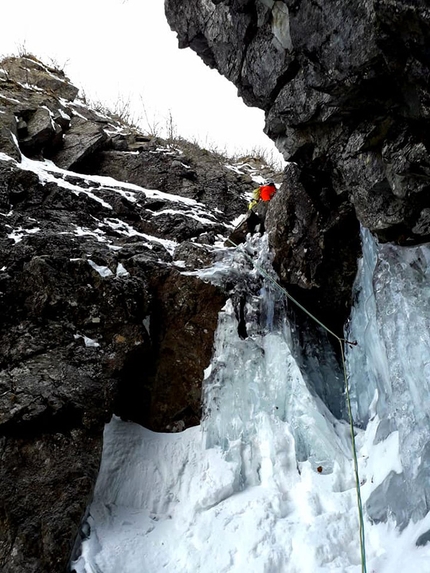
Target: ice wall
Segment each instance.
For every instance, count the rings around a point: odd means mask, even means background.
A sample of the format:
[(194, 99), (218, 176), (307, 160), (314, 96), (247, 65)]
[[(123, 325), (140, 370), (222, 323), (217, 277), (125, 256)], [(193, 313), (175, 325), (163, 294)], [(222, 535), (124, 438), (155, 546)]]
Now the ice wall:
[(355, 287), (356, 303), (352, 312), (347, 337), (357, 341), (358, 345), (347, 349), (348, 367), (356, 422), (365, 427), (372, 415), (379, 421), (374, 441), (375, 445), (398, 433), (401, 467), (398, 473), (392, 471), (372, 494), (366, 504), (368, 515), (375, 521), (393, 518), (401, 528), (411, 520), (416, 521), (428, 514), (430, 502), (430, 268), (430, 247), (426, 245), (411, 247), (396, 247), (390, 244), (378, 245), (367, 230), (362, 230), (363, 254)]
[[(303, 367), (304, 360), (293, 340), (292, 328), (287, 317), (287, 300), (270, 280), (262, 278), (250, 260), (250, 253), (256, 265), (275, 280), (276, 276), (272, 268), (266, 236), (249, 239), (244, 251), (238, 249), (229, 253), (230, 260), (222, 272), (219, 268), (215, 280), (222, 281), (231, 275), (231, 268), (240, 268), (241, 272), (230, 299), (220, 314), (212, 362), (206, 373), (203, 388), (204, 416), (202, 426), (207, 447), (220, 446), (230, 457), (237, 454), (237, 446), (241, 450), (244, 466), (243, 479), (251, 483), (258, 482), (260, 424), (268, 418), (288, 423), (295, 446), (297, 461), (310, 461), (314, 468), (320, 467), (325, 474), (332, 471), (335, 460), (343, 457), (350, 450), (343, 437), (338, 437), (332, 430), (338, 423), (317, 394), (314, 383), (338, 385), (337, 369), (333, 367), (330, 372), (331, 379), (324, 378), (323, 373), (314, 371), (311, 378)], [(246, 472), (252, 467), (253, 475)], [(211, 278), (209, 272), (205, 278)], [(327, 336), (321, 333), (323, 339)]]

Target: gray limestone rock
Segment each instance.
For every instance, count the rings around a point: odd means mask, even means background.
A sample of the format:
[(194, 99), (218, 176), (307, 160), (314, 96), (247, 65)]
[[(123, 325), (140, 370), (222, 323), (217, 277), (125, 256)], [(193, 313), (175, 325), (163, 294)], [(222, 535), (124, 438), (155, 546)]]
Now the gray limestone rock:
[(311, 185), (305, 186), (303, 172), (296, 164), (288, 164), (285, 170), (283, 184), (269, 205), (266, 221), (266, 227), (269, 233), (269, 242), (275, 254), (274, 265), (282, 282), (288, 286), (288, 290), (316, 316), (340, 336), (342, 336), (343, 326), (350, 310), (352, 284), (355, 278), (360, 247), (358, 235), (358, 223), (353, 209), (345, 197), (339, 197), (327, 187), (320, 191), (313, 190)]
[[(0, 208), (4, 215), (0, 220), (0, 311), (2, 318), (0, 333), (0, 441), (2, 448), (0, 507), (0, 569), (9, 573), (64, 570), (97, 473), (104, 423), (114, 414), (167, 432), (179, 419), (186, 427), (198, 422), (203, 371), (209, 363), (218, 313), (226, 297), (219, 289), (180, 274), (182, 263), (172, 264), (172, 256), (162, 244), (167, 238), (157, 216), (151, 224), (144, 193), (137, 193), (134, 201), (123, 200), (128, 188), (88, 187), (84, 177), (69, 175), (71, 189), (61, 186), (65, 179), (58, 173), (56, 181), (43, 185), (36, 174), (22, 169), (14, 162), (0, 160)], [(203, 245), (197, 249), (207, 265), (211, 262), (211, 251)], [(182, 241), (173, 228), (170, 240)], [(184, 217), (183, 222), (193, 226), (193, 217)], [(154, 239), (151, 244), (146, 237), (149, 230)], [(210, 233), (214, 225), (208, 224), (203, 229)], [(145, 213), (148, 228), (141, 225)], [(187, 203), (182, 208), (190, 213)]]
[(77, 163), (101, 148), (103, 144), (107, 141), (108, 137), (102, 128), (97, 124), (79, 117), (74, 116), (71, 122), (70, 129), (65, 133), (62, 148), (52, 156), (52, 160), (60, 167), (65, 169), (69, 169)]
[(9, 111), (3, 111), (0, 115), (0, 151), (15, 159), (20, 160), (21, 154), (17, 142), (17, 123), (14, 115)]
[(53, 121), (50, 110), (46, 107), (40, 107), (33, 113), (25, 123), (25, 127), (21, 127), (20, 146), (25, 154), (32, 156), (42, 151), (44, 147), (48, 145), (52, 147), (54, 143), (56, 136), (62, 133), (61, 127)]
[(31, 86), (35, 86), (45, 91), (45, 93), (53, 95), (58, 98), (63, 98), (70, 101), (74, 100), (79, 90), (74, 86), (70, 82), (62, 71), (46, 65), (36, 58), (28, 55), (23, 57), (11, 57), (5, 58), (2, 62), (3, 69), (8, 73), (9, 77), (13, 77), (15, 81)]
[[(212, 211), (219, 209), (218, 217), (226, 222), (232, 220), (246, 210), (246, 201), (242, 196), (244, 190), (253, 191), (252, 179), (242, 175), (238, 177), (234, 171), (227, 168), (225, 160), (215, 154), (211, 154), (188, 142), (183, 142), (178, 146), (172, 145), (163, 151), (158, 141), (146, 143), (138, 155), (129, 155), (113, 150), (102, 151), (91, 156), (88, 161), (80, 164), (79, 169), (84, 172), (122, 178), (131, 183), (136, 183), (151, 189), (155, 188), (164, 192), (185, 197), (199, 201), (210, 207)], [(154, 203), (152, 207), (148, 205), (148, 209), (159, 210), (162, 206)]]

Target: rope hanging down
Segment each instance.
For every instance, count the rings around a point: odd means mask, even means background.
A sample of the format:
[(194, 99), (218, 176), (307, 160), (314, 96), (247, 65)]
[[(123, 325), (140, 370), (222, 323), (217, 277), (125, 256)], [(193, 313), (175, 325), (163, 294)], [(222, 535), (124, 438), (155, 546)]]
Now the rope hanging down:
[[(337, 335), (312, 314), (293, 297), (275, 280), (261, 267), (255, 261), (246, 251), (242, 250), (244, 255), (261, 275), (272, 283), (284, 296), (299, 308), (328, 333), (339, 341), (340, 348), (344, 378), (346, 401), (348, 413), (350, 430), (354, 469), (355, 483), (359, 521), (360, 552), (361, 554), (361, 567), (362, 573), (367, 573), (366, 563), (364, 523), (358, 466), (353, 419), (351, 406), (349, 386), (348, 382), (346, 364), (343, 344), (356, 345), (356, 342), (351, 342)], [(231, 239), (227, 239), (234, 247), (239, 247)]]

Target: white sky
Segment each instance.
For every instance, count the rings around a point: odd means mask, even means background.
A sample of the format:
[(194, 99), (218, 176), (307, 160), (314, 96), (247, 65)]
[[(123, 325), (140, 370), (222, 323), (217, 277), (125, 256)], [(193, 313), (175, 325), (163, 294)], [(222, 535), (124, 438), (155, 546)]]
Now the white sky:
[(135, 120), (140, 117), (142, 127), (160, 130), (165, 128), (170, 112), (179, 135), (191, 139), (197, 138), (202, 145), (232, 152), (248, 152), (256, 148), (263, 148), (277, 155), (277, 151), (270, 139), (263, 133), (264, 117), (263, 111), (247, 107), (237, 95), (236, 87), (214, 70), (210, 70), (191, 49), (179, 50), (175, 34), (170, 29), (165, 18), (163, 0), (6, 0), (7, 6), (2, 8), (3, 24), (0, 39), (0, 55), (16, 53), (23, 48), (49, 63), (51, 59), (61, 66), (74, 84), (83, 89), (90, 99), (99, 100), (111, 106), (117, 101), (130, 102)]

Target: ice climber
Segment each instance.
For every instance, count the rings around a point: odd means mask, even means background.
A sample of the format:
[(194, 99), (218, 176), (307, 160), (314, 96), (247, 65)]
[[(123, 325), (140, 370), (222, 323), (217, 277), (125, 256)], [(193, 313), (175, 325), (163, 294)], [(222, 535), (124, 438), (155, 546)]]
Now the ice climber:
[(248, 206), (249, 212), (247, 220), (247, 225), (248, 231), (252, 233), (255, 231), (262, 233), (264, 232), (264, 224), (269, 203), (275, 194), (277, 190), (273, 179), (267, 179), (263, 184), (253, 191), (251, 200)]

